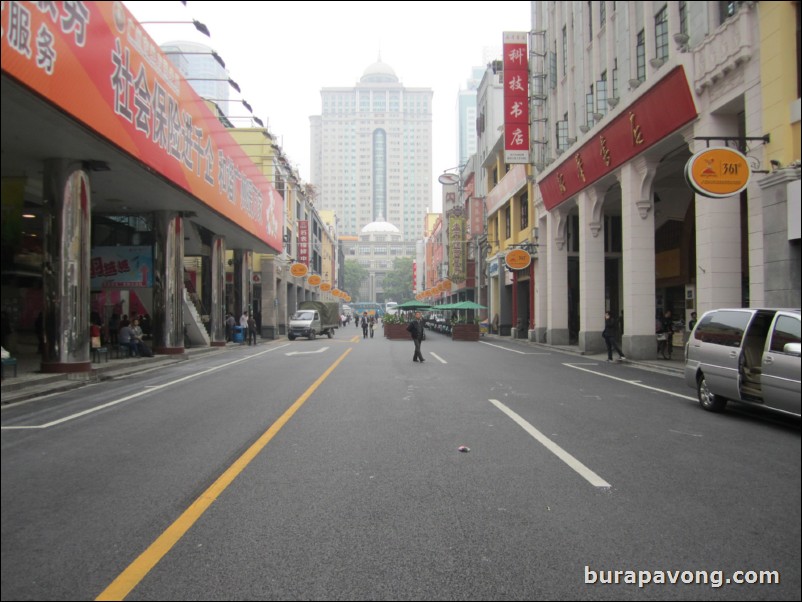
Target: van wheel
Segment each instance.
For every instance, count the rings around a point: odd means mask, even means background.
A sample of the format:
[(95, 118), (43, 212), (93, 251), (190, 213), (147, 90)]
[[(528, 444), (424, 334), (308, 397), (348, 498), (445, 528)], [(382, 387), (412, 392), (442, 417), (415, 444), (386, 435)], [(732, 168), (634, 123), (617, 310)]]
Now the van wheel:
[(333, 336), (333, 332), (334, 331), (330, 330), (326, 332), (329, 339), (331, 339)]
[(697, 397), (702, 408), (708, 411), (715, 412), (719, 412), (723, 411), (727, 403), (726, 399), (714, 394), (710, 391), (703, 373), (701, 372), (697, 378)]
[(316, 337), (315, 331), (313, 330), (311, 330), (309, 336), (309, 340), (314, 340)]
[(288, 338), (290, 341), (294, 341), (296, 337), (292, 334), (288, 334)]

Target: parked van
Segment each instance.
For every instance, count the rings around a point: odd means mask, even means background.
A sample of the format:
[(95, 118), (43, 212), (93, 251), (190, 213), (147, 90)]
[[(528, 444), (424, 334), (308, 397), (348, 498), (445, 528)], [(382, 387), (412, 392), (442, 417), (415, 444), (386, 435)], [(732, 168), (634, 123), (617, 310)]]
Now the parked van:
[(780, 412), (800, 416), (801, 329), (800, 324), (800, 310), (734, 308), (713, 310), (705, 313), (695, 326), (686, 345), (684, 375), (687, 384), (696, 389), (700, 405), (708, 411), (722, 411), (729, 400), (759, 405)]

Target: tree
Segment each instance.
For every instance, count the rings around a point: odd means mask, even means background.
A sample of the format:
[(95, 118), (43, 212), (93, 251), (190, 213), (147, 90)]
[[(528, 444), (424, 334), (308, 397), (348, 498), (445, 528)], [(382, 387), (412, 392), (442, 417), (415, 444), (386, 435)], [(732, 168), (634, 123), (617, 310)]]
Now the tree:
[(413, 295), (412, 266), (414, 260), (410, 257), (399, 257), (394, 260), (393, 267), (385, 276), (382, 287), (384, 291), (384, 296), (385, 300), (393, 300), (400, 303), (404, 301), (412, 299)]
[(355, 260), (345, 260), (343, 284), (345, 289), (354, 301), (360, 301), (359, 294), (362, 282), (368, 277), (368, 271)]

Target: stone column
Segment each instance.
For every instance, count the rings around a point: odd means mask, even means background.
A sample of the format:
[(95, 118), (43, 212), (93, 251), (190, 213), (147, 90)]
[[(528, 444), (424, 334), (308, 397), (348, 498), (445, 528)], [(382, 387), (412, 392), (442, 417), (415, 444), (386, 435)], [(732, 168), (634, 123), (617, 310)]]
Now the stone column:
[(226, 342), (225, 335), (225, 287), (226, 265), (226, 245), (224, 236), (213, 236), (211, 250), (211, 301), (210, 314), (211, 346), (225, 346)]
[(183, 309), (185, 292), (183, 277), (184, 242), (182, 217), (175, 211), (156, 211), (154, 215), (154, 272), (153, 295), (153, 349), (155, 353), (170, 354), (179, 354), (184, 352), (184, 330)]
[(43, 295), (44, 299), (43, 322), (44, 345), (41, 366), (42, 372), (61, 373), (87, 372), (91, 370), (90, 345), (90, 274), (91, 188), (88, 175), (81, 163), (63, 159), (50, 159), (44, 163), (44, 199), (47, 211), (44, 217), (43, 248)]
[(547, 294), (547, 327), (546, 340), (549, 345), (569, 345), (568, 306), (568, 264), (566, 240), (566, 233), (568, 217), (567, 211), (556, 208), (547, 214), (546, 259), (548, 287)]
[(548, 299), (548, 294), (549, 286), (547, 268), (548, 246), (545, 242), (548, 232), (547, 219), (541, 218), (538, 222), (538, 227), (539, 237), (537, 243), (537, 257), (535, 263), (535, 307), (534, 311), (535, 319), (535, 340), (542, 343), (547, 341)]
[[(742, 307), (742, 285), (741, 244), (745, 234), (741, 230), (741, 214), (740, 199), (739, 195), (716, 199), (695, 195), (696, 225), (696, 286), (697, 312), (700, 319), (703, 312), (719, 307)], [(702, 114), (693, 131), (694, 136), (738, 136), (737, 124), (732, 116)], [(695, 151), (703, 150), (706, 144), (700, 141), (695, 144)], [(758, 288), (763, 288), (762, 278)]]
[(607, 348), (601, 335), (604, 328), (605, 294), (605, 273), (604, 220), (603, 212), (604, 192), (592, 187), (580, 194), (578, 203), (579, 215), (579, 236), (580, 320), (579, 347), (585, 354), (603, 353)]
[(277, 288), (279, 281), (276, 271), (278, 265), (275, 260), (275, 256), (269, 256), (263, 255), (261, 263), (262, 289), (261, 287), (262, 295), (261, 303), (262, 309), (262, 328), (261, 337), (268, 339), (274, 339), (279, 334), (278, 323), (278, 299)]
[(278, 311), (278, 334), (287, 334), (288, 315), (289, 307), (287, 276), (289, 276), (289, 269), (287, 265), (283, 263), (279, 266), (280, 278), (277, 282), (277, 286), (279, 298)]
[(655, 329), (656, 311), (655, 245), (654, 216), (652, 196), (652, 184), (657, 168), (657, 162), (637, 158), (622, 166), (620, 174), (622, 197), (623, 306), (626, 327), (622, 340), (622, 349), (627, 357), (635, 359), (655, 358), (656, 348)]

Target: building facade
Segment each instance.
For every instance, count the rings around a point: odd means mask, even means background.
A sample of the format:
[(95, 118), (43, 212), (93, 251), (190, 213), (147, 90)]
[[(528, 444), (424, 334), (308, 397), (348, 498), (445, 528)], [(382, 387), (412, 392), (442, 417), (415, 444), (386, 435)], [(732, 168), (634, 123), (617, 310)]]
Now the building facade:
[[(533, 163), (537, 185), (529, 191), (527, 205), (512, 202), (509, 219), (500, 217), (495, 228), (505, 228), (498, 238), (535, 245), (531, 337), (553, 344), (577, 344), (586, 352), (601, 351), (605, 309), (622, 319), (624, 354), (636, 358), (654, 357), (655, 320), (670, 310), (675, 320), (686, 325), (690, 314), (724, 306), (761, 306), (773, 301), (767, 277), (775, 256), (782, 256), (782, 271), (799, 259), (799, 232), (768, 237), (764, 188), (776, 174), (766, 173), (772, 154), (793, 155), (786, 149), (774, 151), (779, 138), (767, 135), (761, 75), (761, 23), (757, 4), (749, 2), (666, 2), (533, 3), (533, 22), (530, 35)], [(746, 190), (730, 197), (713, 199), (696, 194), (685, 184), (684, 167), (693, 154), (709, 146), (735, 146), (747, 155), (754, 171)], [(785, 94), (791, 115), (776, 126), (786, 132), (784, 147), (798, 118)], [(790, 303), (799, 306), (799, 270), (790, 277)], [(529, 215), (529, 232), (506, 228), (506, 223), (522, 223), (522, 211)], [(778, 183), (786, 198), (795, 175), (789, 174), (790, 181)], [(493, 237), (493, 223), (488, 224), (488, 240)], [(491, 179), (487, 198), (494, 196)], [(780, 199), (780, 212), (789, 206)]]
[(387, 221), (398, 228), (404, 241), (413, 241), (421, 237), (423, 218), (432, 198), (432, 90), (427, 88), (409, 88), (402, 84), (391, 67), (380, 60), (367, 68), (358, 83), (352, 87), (321, 89), (322, 110), (321, 115), (311, 117), (311, 182), (317, 188), (319, 203), (322, 208), (335, 211), (340, 221), (340, 232), (347, 235), (359, 235), (364, 227), (373, 222)]

